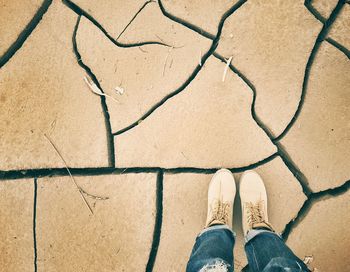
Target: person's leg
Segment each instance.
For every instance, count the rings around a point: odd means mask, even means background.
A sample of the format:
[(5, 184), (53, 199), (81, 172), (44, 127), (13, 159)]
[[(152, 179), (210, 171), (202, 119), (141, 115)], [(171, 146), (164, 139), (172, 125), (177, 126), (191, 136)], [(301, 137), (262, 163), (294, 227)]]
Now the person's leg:
[(264, 271), (262, 272), (283, 271), (309, 271), (305, 264), (287, 247), (281, 237), (275, 233), (271, 225), (268, 221), (267, 202), (267, 196), (265, 187), (261, 178), (256, 172), (248, 171), (242, 175), (240, 186), (240, 193), (242, 204), (242, 223), (246, 241), (245, 248), (249, 265), (249, 270), (253, 272)]
[(253, 229), (247, 233), (246, 239), (245, 250), (246, 252), (250, 270), (251, 272), (260, 271), (268, 272), (277, 271), (300, 271), (309, 271), (307, 267), (285, 244), (281, 237), (272, 231)]
[(206, 225), (204, 230), (198, 235), (186, 268), (186, 272), (233, 272), (233, 250), (235, 239), (235, 235), (232, 231), (233, 205), (236, 190), (234, 178), (231, 172), (225, 169), (220, 169), (213, 177), (210, 183), (208, 191), (208, 209)]
[(215, 225), (203, 230), (201, 234), (197, 238), (191, 254), (189, 262), (188, 261), (186, 272), (205, 272), (209, 271), (222, 272), (233, 272), (233, 249), (235, 241), (235, 234), (231, 231), (227, 225)]

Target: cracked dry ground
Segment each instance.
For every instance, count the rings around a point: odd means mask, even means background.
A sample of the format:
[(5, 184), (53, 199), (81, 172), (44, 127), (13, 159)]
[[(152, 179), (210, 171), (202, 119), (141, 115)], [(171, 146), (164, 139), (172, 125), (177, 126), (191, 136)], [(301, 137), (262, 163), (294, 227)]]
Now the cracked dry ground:
[[(324, 0), (289, 1), (271, 0), (170, 1), (132, 1), (46, 0), (12, 1), (0, 0), (0, 264), (3, 271), (184, 271), (195, 237), (205, 223), (207, 186), (213, 173), (221, 167), (229, 168), (238, 180), (244, 170), (255, 169), (265, 180), (269, 198), (270, 221), (300, 258), (311, 255), (314, 260), (311, 265), (321, 271), (350, 271), (350, 237), (348, 233), (350, 200), (349, 162), (350, 152), (350, 75), (350, 5), (348, 1)], [(234, 228), (238, 234), (235, 250), (235, 271), (240, 271), (247, 263), (244, 253), (239, 202), (236, 197)], [(96, 90), (106, 95), (95, 95), (84, 80), (86, 75), (94, 84)], [(232, 60), (223, 81), (224, 70), (231, 56)]]

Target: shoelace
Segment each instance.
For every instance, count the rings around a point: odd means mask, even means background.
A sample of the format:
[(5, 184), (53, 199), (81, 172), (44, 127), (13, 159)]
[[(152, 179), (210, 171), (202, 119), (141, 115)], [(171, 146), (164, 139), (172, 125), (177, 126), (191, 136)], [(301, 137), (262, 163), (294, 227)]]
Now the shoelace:
[(211, 219), (208, 224), (209, 226), (212, 222), (216, 221), (219, 221), (225, 224), (228, 224), (229, 218), (230, 203), (228, 202), (223, 202), (219, 200), (215, 200), (211, 207), (212, 211), (212, 215)]
[(265, 218), (264, 211), (264, 202), (265, 201), (261, 200), (256, 203), (249, 202), (245, 203), (248, 215), (248, 222), (250, 227), (251, 227), (252, 229), (253, 225), (261, 223), (268, 223), (263, 219)]

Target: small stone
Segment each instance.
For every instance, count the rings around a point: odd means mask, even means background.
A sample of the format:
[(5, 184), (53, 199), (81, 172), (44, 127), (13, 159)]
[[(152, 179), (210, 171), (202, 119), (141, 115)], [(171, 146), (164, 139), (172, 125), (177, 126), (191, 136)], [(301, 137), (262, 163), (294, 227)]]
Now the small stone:
[(124, 88), (118, 86), (113, 89), (115, 90), (117, 94), (122, 95), (124, 94)]

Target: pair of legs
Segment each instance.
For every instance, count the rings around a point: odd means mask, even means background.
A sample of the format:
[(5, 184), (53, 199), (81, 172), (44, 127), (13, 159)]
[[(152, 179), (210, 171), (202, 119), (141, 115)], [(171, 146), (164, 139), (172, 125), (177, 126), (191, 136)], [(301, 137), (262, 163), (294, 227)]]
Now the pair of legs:
[[(260, 176), (256, 172), (250, 171), (246, 171), (242, 176), (240, 184), (240, 193), (242, 204), (242, 224), (245, 237), (245, 249), (249, 265), (249, 269), (254, 272), (261, 271), (265, 272), (280, 271), (309, 271), (305, 264), (286, 246), (284, 242), (278, 234), (277, 235), (268, 221), (267, 206), (267, 197), (264, 184)], [(235, 242), (235, 234), (232, 230), (233, 212), (233, 206), (236, 189), (234, 177), (230, 171), (225, 169), (220, 169), (214, 176), (209, 186), (208, 195), (208, 215), (205, 229), (198, 235), (189, 260), (186, 271), (191, 272), (230, 272), (234, 271), (233, 261), (234, 262), (233, 250)]]

